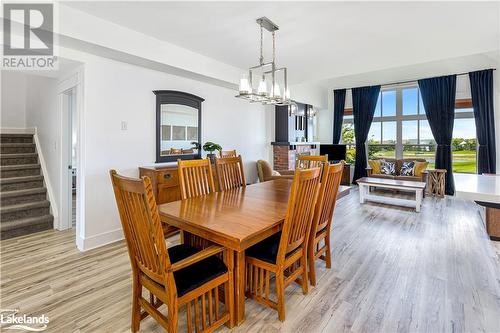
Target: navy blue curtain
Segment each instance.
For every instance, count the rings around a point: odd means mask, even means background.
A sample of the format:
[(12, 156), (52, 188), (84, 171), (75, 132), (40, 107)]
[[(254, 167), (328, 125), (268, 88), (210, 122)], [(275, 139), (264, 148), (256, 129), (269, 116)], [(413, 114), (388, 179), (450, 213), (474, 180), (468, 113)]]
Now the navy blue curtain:
[(477, 163), (477, 174), (488, 173), (496, 173), (496, 155), (495, 138), (493, 92), (493, 69), (471, 72), (470, 71), (469, 75), (476, 127), (477, 139), (479, 145)]
[(366, 166), (367, 168), (367, 160), (366, 143), (369, 130), (373, 119), (376, 106), (381, 87), (379, 86), (373, 86), (357, 88), (352, 88), (353, 108), (354, 124), (356, 148), (355, 161), (355, 167), (353, 181), (355, 183), (357, 179), (367, 176)]
[(334, 91), (334, 110), (333, 135), (333, 139), (332, 144), (339, 144), (341, 136), (342, 128), (343, 117), (344, 115), (345, 103), (346, 89), (338, 89)]
[(418, 82), (426, 114), (432, 133), (437, 144), (435, 156), (435, 169), (446, 169), (446, 180), (445, 193), (449, 195), (453, 195), (455, 191), (453, 174), (452, 169), (452, 158), (451, 145), (454, 121), (455, 109), (456, 81), (456, 75), (455, 75), (418, 80)]

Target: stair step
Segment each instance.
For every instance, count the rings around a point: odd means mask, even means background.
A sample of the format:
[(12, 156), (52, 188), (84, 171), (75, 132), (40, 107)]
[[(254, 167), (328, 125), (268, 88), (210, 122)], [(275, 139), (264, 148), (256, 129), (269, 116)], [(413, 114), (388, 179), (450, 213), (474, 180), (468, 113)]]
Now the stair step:
[(35, 153), (35, 149), (36, 147), (34, 143), (6, 143), (2, 142), (1, 144), (0, 142), (0, 153), (4, 154), (23, 153)]
[(40, 168), (41, 168), (40, 164), (27, 164), (25, 165), (10, 165), (0, 166), (0, 178), (7, 178), (16, 177), (31, 176), (40, 175)]
[(47, 199), (42, 201), (23, 203), (12, 205), (4, 206), (0, 207), (0, 224), (9, 221), (31, 217), (47, 215), (50, 213), (50, 203)]
[(30, 189), (3, 192), (0, 193), (0, 200), (1, 206), (13, 205), (23, 203), (30, 202), (34, 202), (41, 201), (46, 199), (47, 191), (45, 187), (36, 188)]
[(0, 178), (0, 191), (2, 192), (20, 190), (24, 189), (37, 188), (43, 187), (43, 176), (38, 175), (36, 176), (13, 177), (11, 178)]
[(36, 153), (22, 153), (20, 154), (1, 154), (1, 163), (0, 163), (2, 166), (7, 165), (30, 164), (37, 164), (38, 162), (38, 154)]
[(51, 229), (53, 228), (53, 216), (48, 214), (42, 216), (19, 219), (1, 223), (0, 226), (0, 237), (2, 240), (29, 234), (40, 231)]
[(0, 142), (3, 143), (33, 143), (33, 134), (14, 134), (0, 133)]

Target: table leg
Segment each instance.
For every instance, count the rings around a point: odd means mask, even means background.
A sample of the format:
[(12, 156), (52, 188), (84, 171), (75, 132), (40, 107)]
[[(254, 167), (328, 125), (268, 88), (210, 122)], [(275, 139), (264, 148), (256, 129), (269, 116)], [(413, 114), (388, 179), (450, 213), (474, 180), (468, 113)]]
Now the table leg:
[(359, 184), (359, 193), (360, 203), (365, 203), (365, 194), (366, 188), (364, 184)]
[(237, 252), (235, 250), (235, 262), (234, 277), (235, 299), (235, 315), (236, 319), (235, 322), (238, 326), (244, 321), (245, 317), (245, 251)]
[(421, 189), (417, 190), (416, 191), (416, 212), (420, 212), (422, 199), (423, 195), (423, 190), (419, 190)]

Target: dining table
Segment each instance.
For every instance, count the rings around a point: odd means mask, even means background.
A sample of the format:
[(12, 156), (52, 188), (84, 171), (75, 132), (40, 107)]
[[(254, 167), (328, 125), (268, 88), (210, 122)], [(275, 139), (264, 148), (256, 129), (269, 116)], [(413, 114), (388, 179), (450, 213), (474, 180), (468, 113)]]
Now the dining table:
[[(288, 199), (292, 183), (292, 179), (277, 179), (232, 189), (227, 191), (211, 193), (205, 196), (196, 197), (162, 204), (158, 206), (161, 222), (176, 227), (181, 230), (198, 236), (225, 247), (233, 252), (234, 262), (234, 282), (235, 296), (234, 306), (235, 322), (238, 326), (244, 321), (245, 315), (245, 250), (274, 234), (280, 231), (286, 215)], [(348, 194), (351, 189), (347, 186), (340, 186), (339, 190), (338, 199)]]

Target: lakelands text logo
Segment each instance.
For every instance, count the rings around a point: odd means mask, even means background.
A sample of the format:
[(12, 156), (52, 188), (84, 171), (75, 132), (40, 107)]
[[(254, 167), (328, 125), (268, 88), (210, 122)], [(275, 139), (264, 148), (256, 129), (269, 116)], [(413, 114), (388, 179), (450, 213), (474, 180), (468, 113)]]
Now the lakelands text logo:
[(19, 309), (0, 309), (0, 322), (2, 330), (10, 329), (15, 330), (20, 330), (36, 332), (40, 332), (46, 330), (49, 322), (49, 318), (45, 315), (35, 316), (28, 316), (24, 314), (22, 315), (18, 314)]
[(49, 70), (56, 69), (57, 62), (57, 58), (54, 52), (54, 3), (3, 3), (4, 24), (3, 29), (3, 49), (2, 68), (7, 69), (34, 70)]

